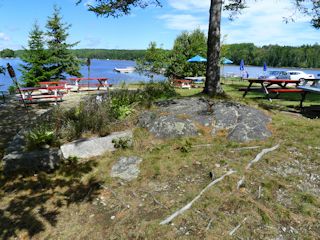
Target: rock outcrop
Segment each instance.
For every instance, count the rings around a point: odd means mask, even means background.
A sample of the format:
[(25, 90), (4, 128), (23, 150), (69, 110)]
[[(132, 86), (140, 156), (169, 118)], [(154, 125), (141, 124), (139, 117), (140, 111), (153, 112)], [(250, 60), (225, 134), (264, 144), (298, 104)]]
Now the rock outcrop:
[(171, 138), (187, 136), (192, 136), (200, 134), (199, 125), (211, 130), (211, 134), (214, 135), (220, 130), (226, 129), (228, 133), (227, 139), (244, 142), (254, 140), (262, 140), (271, 136), (271, 132), (268, 130), (267, 125), (271, 120), (271, 118), (261, 111), (248, 106), (233, 102), (221, 101), (209, 102), (208, 100), (200, 98), (190, 98), (186, 99), (182, 99), (157, 102), (158, 108), (156, 111), (152, 111), (144, 112), (140, 117), (139, 122), (141, 126), (146, 128), (157, 137), (162, 138)]

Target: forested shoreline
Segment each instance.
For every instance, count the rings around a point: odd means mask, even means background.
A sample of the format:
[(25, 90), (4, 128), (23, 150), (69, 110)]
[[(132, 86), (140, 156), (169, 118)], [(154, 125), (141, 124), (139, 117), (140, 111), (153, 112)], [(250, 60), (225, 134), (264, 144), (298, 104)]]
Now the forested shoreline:
[[(320, 45), (316, 44), (312, 45), (305, 45), (297, 47), (287, 46), (271, 45), (259, 47), (256, 46), (252, 43), (242, 43), (238, 44), (227, 44), (222, 46), (221, 56), (231, 59), (234, 63), (238, 65), (241, 59), (244, 59), (246, 65), (257, 66), (261, 66), (265, 61), (269, 66), (278, 67), (290, 67), (313, 68), (320, 68)], [(109, 49), (73, 49), (72, 52), (79, 58), (111, 59), (128, 60), (135, 60), (143, 58), (145, 56), (146, 50), (131, 50)], [(14, 52), (16, 57), (20, 57), (24, 50), (18, 50)]]

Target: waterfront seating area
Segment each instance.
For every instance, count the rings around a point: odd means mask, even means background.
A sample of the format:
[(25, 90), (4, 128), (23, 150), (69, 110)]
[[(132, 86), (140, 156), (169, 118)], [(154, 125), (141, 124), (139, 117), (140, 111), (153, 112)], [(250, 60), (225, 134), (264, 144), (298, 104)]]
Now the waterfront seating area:
[[(106, 78), (71, 78), (66, 81), (52, 81), (40, 82), (38, 87), (25, 87), (17, 89), (17, 98), (19, 101), (23, 101), (27, 104), (44, 103), (52, 103), (57, 104), (63, 100), (64, 95), (69, 93), (69, 91), (73, 91), (78, 92), (81, 90), (108, 90), (111, 85), (107, 81), (109, 80)], [(98, 83), (88, 83), (80, 84), (81, 81), (95, 81)], [(94, 87), (94, 89), (91, 88)]]
[[(253, 91), (262, 91), (269, 100), (272, 101), (270, 94), (275, 92), (277, 97), (281, 93), (297, 93), (301, 94), (300, 107), (302, 108), (305, 100), (308, 93), (315, 93), (320, 94), (320, 79), (309, 79), (302, 81), (298, 80), (278, 79), (243, 79), (249, 82), (248, 88), (240, 88), (239, 91), (244, 91), (243, 96), (244, 98), (248, 92)], [(252, 88), (253, 84), (259, 84), (260, 88), (253, 87)]]

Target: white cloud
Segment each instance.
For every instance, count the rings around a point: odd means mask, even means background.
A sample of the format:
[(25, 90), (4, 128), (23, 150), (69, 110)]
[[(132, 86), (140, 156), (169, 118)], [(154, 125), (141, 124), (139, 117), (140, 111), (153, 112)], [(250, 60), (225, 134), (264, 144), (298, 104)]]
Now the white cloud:
[(10, 41), (10, 37), (5, 34), (6, 33), (0, 32), (0, 41)]
[[(308, 18), (296, 12), (291, 0), (248, 0), (248, 8), (244, 9), (240, 15), (233, 21), (227, 20), (229, 13), (224, 11), (222, 15), (222, 34), (228, 34), (227, 43), (252, 42), (259, 46), (269, 44), (292, 45), (299, 45), (307, 43), (311, 44), (317, 42), (320, 37), (320, 32), (313, 29), (310, 25)], [(174, 14), (163, 15), (160, 18), (164, 20), (167, 28), (177, 30), (191, 30), (199, 26), (204, 30), (208, 28), (208, 23), (210, 0), (168, 0), (169, 5), (173, 8)], [(294, 16), (296, 22), (284, 24), (284, 17), (289, 17)]]
[(208, 10), (210, 6), (210, 1), (208, 0), (168, 0), (170, 6), (178, 10), (204, 10), (208, 11)]
[(175, 30), (182, 30), (180, 31), (189, 30), (193, 30), (199, 27), (202, 31), (203, 30), (207, 29), (207, 25), (205, 21), (203, 19), (187, 14), (183, 14), (179, 15), (175, 14), (166, 14), (168, 15), (163, 15), (158, 18), (161, 19), (165, 21), (166, 23), (167, 28)]

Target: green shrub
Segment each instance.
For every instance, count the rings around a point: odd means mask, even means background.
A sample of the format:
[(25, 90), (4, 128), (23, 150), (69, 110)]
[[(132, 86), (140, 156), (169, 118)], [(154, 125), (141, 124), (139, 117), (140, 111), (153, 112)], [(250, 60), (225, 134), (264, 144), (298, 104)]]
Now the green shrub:
[(30, 150), (36, 149), (42, 147), (42, 146), (47, 144), (50, 145), (54, 142), (55, 138), (55, 136), (54, 132), (51, 128), (46, 125), (41, 125), (31, 130), (26, 134), (26, 138), (27, 148)]
[(113, 139), (112, 142), (113, 143), (115, 148), (127, 149), (128, 148), (132, 145), (132, 141), (131, 139), (126, 137), (122, 137), (122, 138)]

